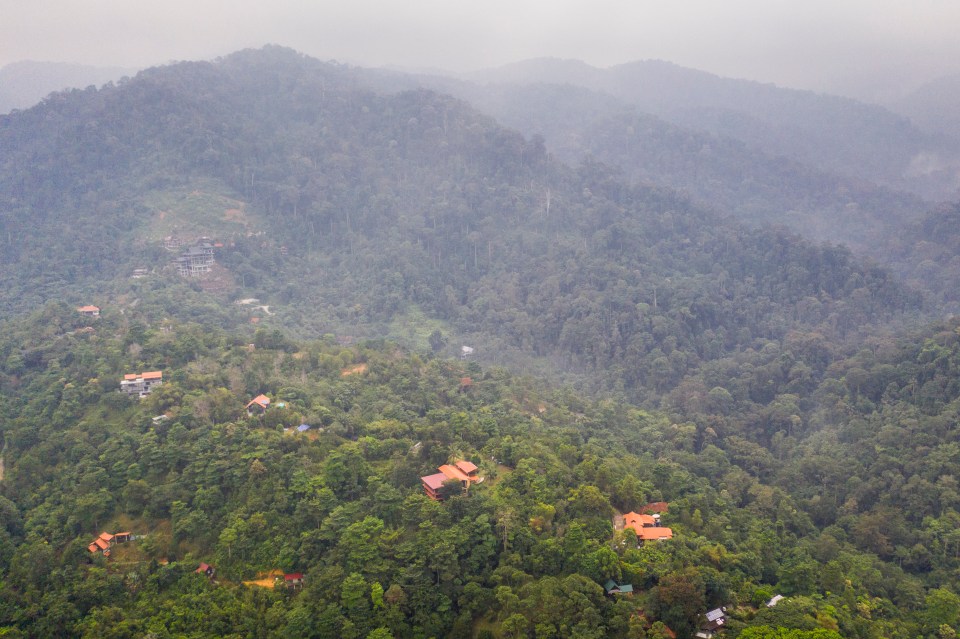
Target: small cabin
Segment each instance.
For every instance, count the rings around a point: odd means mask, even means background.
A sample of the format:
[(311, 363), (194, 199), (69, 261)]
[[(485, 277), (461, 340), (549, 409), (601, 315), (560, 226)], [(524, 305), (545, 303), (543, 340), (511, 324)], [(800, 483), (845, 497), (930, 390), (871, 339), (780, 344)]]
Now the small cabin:
[(611, 596), (616, 595), (622, 595), (633, 596), (633, 588), (632, 584), (621, 584), (611, 579), (604, 584), (604, 587), (606, 594)]
[(206, 563), (201, 562), (198, 567), (194, 572), (198, 574), (202, 574), (208, 577), (208, 578), (212, 578), (215, 573), (214, 567)]
[(90, 305), (85, 305), (77, 308), (77, 312), (84, 316), (91, 317), (99, 317), (100, 313), (100, 308), (96, 306)]
[(704, 616), (706, 620), (705, 629), (709, 631), (715, 631), (724, 627), (726, 623), (725, 608), (721, 607), (706, 612)]
[(246, 405), (246, 411), (249, 416), (258, 415), (262, 415), (267, 409), (270, 406), (271, 402), (270, 398), (262, 394), (256, 397)]
[(304, 582), (304, 577), (303, 573), (296, 572), (298, 573), (292, 573), (284, 574), (284, 583), (288, 588), (295, 589), (302, 589)]

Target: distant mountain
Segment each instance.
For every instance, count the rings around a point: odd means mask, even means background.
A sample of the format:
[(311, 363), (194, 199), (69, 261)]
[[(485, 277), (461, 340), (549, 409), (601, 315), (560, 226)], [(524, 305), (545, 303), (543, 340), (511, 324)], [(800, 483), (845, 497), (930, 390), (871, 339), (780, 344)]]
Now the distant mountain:
[[(482, 84), (436, 76), (416, 76), (378, 70), (360, 70), (368, 85), (390, 93), (424, 86), (454, 95), (528, 136), (541, 135), (551, 153), (573, 166), (589, 157), (621, 170), (625, 179), (635, 184), (668, 186), (684, 193), (700, 206), (728, 213), (749, 225), (781, 224), (815, 240), (841, 242), (881, 259), (884, 239), (919, 217), (929, 206), (919, 196), (878, 186), (864, 179), (847, 177), (781, 155), (774, 156), (733, 137), (713, 133), (695, 127), (674, 124), (604, 92), (568, 84)], [(581, 63), (575, 69), (590, 69)]]
[(421, 89), (382, 96), (363, 88), (354, 69), (319, 62), (283, 48), (238, 53), (215, 63), (185, 63), (146, 71), (104, 90), (58, 94), (37, 107), (0, 118), (0, 237), (3, 241), (0, 300), (4, 309), (22, 309), (46, 299), (158, 285), (126, 279), (134, 268), (148, 268), (167, 286), (179, 281), (161, 241), (166, 234), (217, 236), (224, 243), (217, 262), (226, 272), (221, 299), (256, 297), (273, 309), (257, 319), (306, 334), (341, 332), (355, 336), (380, 337), (404, 322), (451, 335), (496, 362), (549, 362), (550, 367), (590, 374), (594, 384), (610, 383), (631, 393), (670, 388), (701, 362), (805, 326), (839, 338), (918, 309), (920, 295), (897, 284), (884, 270), (859, 264), (844, 247), (814, 245), (780, 231), (751, 229), (697, 206), (671, 189), (630, 185), (604, 165), (588, 161), (575, 170), (549, 157), (541, 138), (526, 139), (454, 98)]
[(928, 83), (891, 105), (894, 110), (910, 118), (917, 126), (931, 134), (946, 134), (960, 141), (960, 74), (943, 77)]
[(883, 108), (848, 99), (747, 81), (730, 79), (660, 61), (641, 61), (599, 70), (577, 61), (538, 59), (474, 73), (465, 79), (494, 84), (527, 84), (544, 83), (576, 85), (609, 94), (645, 112), (675, 124), (742, 141), (751, 148), (772, 156), (785, 156), (819, 170), (870, 181), (894, 190), (908, 190), (931, 199), (949, 199), (956, 196), (960, 187), (960, 145), (925, 134), (906, 119)]
[(14, 109), (23, 109), (32, 106), (53, 92), (71, 88), (85, 88), (92, 85), (99, 86), (135, 73), (135, 69), (115, 67), (100, 67), (63, 63), (27, 61), (20, 61), (0, 68), (0, 113), (6, 113)]

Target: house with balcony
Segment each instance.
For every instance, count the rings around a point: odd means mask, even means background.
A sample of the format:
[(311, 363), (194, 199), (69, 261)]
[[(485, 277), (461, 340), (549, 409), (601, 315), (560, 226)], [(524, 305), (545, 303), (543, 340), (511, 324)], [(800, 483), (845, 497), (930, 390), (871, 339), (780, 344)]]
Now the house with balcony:
[(162, 371), (153, 371), (149, 372), (128, 374), (124, 375), (120, 385), (120, 390), (128, 395), (136, 395), (141, 399), (151, 393), (154, 387), (162, 385)]
[(440, 491), (445, 482), (459, 481), (463, 491), (467, 492), (471, 483), (480, 483), (484, 478), (477, 475), (478, 467), (471, 462), (462, 460), (451, 464), (446, 464), (439, 467), (439, 473), (421, 477), (422, 484), (427, 495), (433, 500), (442, 501), (443, 497)]

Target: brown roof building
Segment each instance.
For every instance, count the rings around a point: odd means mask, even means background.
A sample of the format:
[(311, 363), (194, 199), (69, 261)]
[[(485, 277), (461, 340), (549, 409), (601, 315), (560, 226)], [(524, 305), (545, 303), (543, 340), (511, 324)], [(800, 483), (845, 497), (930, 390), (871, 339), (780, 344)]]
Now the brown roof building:
[(453, 465), (443, 465), (438, 468), (439, 473), (421, 477), (422, 484), (427, 495), (434, 500), (442, 500), (440, 490), (445, 482), (453, 480), (459, 481), (465, 492), (471, 483), (479, 483), (483, 478), (477, 475), (477, 466), (470, 461), (456, 461)]

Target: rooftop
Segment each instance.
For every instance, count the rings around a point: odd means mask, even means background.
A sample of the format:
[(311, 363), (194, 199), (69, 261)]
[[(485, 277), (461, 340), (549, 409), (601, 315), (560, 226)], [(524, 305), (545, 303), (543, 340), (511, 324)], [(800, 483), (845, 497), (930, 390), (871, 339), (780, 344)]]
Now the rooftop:
[(253, 405), (258, 405), (263, 408), (267, 408), (271, 402), (270, 398), (265, 395), (261, 394), (256, 397), (247, 404), (247, 408)]
[(422, 482), (427, 486), (433, 490), (439, 490), (442, 486), (444, 482), (448, 480), (448, 478), (443, 472), (431, 475), (421, 477)]

